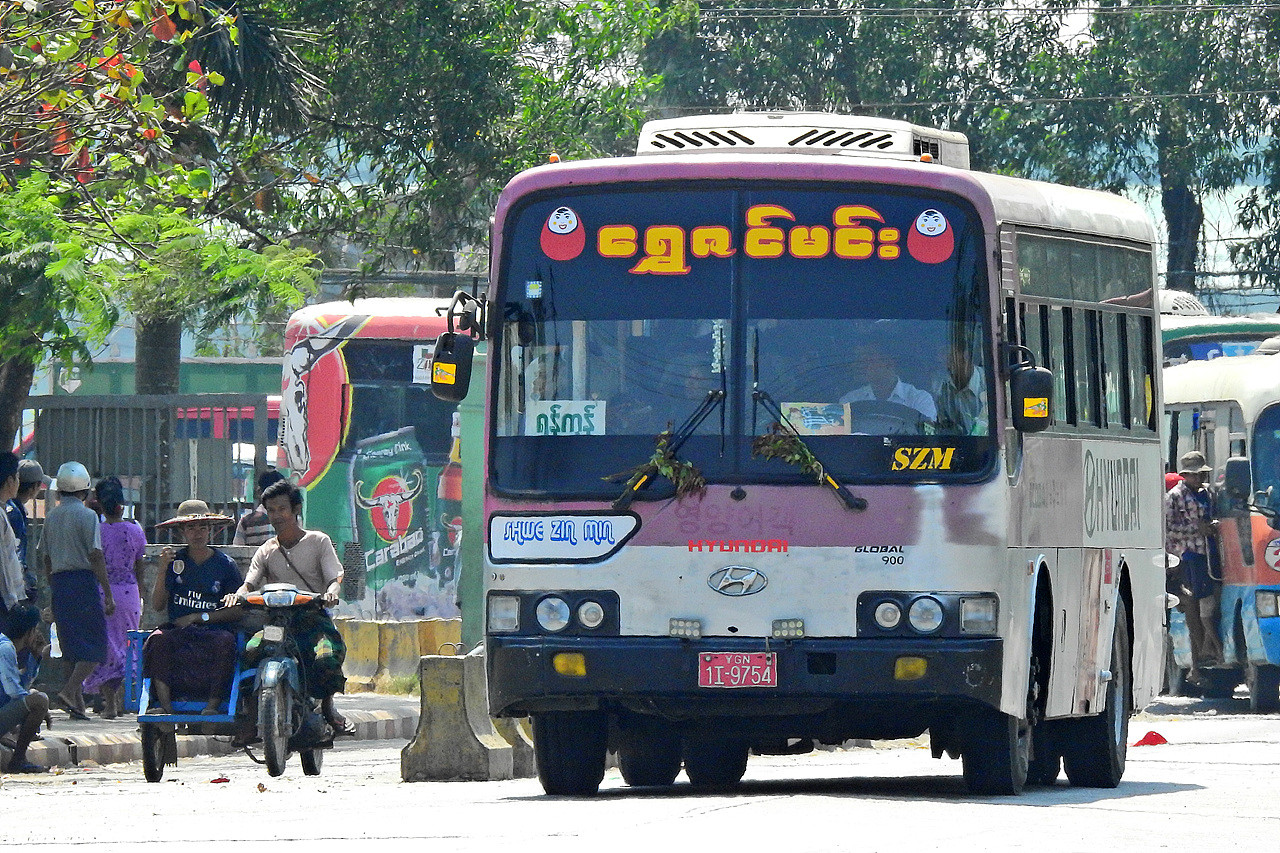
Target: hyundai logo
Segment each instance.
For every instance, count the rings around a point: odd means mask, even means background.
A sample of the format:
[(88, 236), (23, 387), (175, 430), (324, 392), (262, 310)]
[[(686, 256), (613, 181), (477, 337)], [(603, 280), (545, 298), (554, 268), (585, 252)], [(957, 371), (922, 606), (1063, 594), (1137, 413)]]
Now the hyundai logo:
[(728, 566), (714, 572), (709, 576), (708, 584), (712, 590), (724, 595), (734, 597), (740, 597), (754, 594), (764, 590), (768, 583), (768, 578), (764, 573), (754, 568), (739, 566)]

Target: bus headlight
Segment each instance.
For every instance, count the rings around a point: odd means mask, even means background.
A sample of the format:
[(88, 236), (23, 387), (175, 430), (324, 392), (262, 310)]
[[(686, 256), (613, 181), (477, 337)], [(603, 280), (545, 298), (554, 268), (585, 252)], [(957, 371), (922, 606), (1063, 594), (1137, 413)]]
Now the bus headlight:
[(557, 597), (550, 596), (538, 602), (535, 613), (538, 623), (545, 630), (551, 632), (558, 632), (568, 626), (571, 616), (569, 605), (563, 600)]
[(1255, 595), (1255, 604), (1256, 614), (1258, 618), (1276, 617), (1280, 614), (1280, 604), (1278, 604), (1278, 592), (1269, 590), (1258, 590)]
[(908, 621), (913, 629), (921, 633), (933, 633), (941, 627), (943, 622), (943, 609), (941, 604), (935, 599), (928, 597), (921, 597), (912, 602), (908, 611)]
[(979, 597), (961, 597), (960, 602), (960, 616), (961, 632), (965, 634), (980, 634), (993, 635), (997, 632), (998, 624), (998, 600), (993, 596), (983, 596)]
[(578, 607), (577, 614), (578, 621), (584, 628), (593, 629), (598, 627), (604, 622), (605, 616), (603, 607), (599, 603), (589, 600), (584, 602)]
[(885, 601), (878, 604), (874, 612), (874, 619), (877, 625), (886, 630), (891, 630), (897, 627), (901, 620), (902, 614), (901, 610), (897, 603), (890, 601)]
[(520, 598), (516, 596), (510, 596), (492, 595), (488, 600), (488, 630), (492, 632), (513, 632), (519, 629)]

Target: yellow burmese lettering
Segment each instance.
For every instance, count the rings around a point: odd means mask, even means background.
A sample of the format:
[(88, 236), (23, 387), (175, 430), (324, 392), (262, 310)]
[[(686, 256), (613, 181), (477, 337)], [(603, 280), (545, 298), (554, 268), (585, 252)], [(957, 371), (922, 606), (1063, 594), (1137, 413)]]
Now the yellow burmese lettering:
[(726, 258), (732, 256), (735, 251), (732, 246), (732, 237), (729, 229), (722, 226), (699, 226), (692, 230), (690, 236), (690, 252), (694, 257), (703, 258), (711, 256)]
[(603, 257), (631, 257), (635, 255), (638, 249), (637, 240), (637, 232), (634, 226), (627, 225), (611, 225), (602, 227), (598, 230), (597, 237), (598, 254)]
[(790, 254), (797, 258), (821, 258), (827, 256), (830, 246), (830, 232), (828, 228), (821, 226), (808, 227), (804, 226), (796, 226), (790, 230), (789, 237)]
[(785, 252), (785, 235), (782, 229), (770, 225), (772, 218), (783, 218), (794, 222), (795, 216), (788, 210), (778, 205), (760, 204), (750, 207), (746, 213), (746, 222), (748, 226), (744, 241), (744, 253), (753, 258), (778, 258)]
[(639, 274), (674, 275), (688, 273), (690, 268), (686, 263), (685, 250), (685, 232), (680, 226), (656, 225), (645, 229), (644, 246), (645, 256), (629, 271)]

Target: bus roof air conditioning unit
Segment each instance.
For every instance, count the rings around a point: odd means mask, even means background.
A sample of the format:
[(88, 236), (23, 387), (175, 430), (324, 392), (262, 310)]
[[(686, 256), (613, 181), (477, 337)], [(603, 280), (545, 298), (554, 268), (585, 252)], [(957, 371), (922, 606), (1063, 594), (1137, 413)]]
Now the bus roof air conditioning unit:
[(769, 153), (805, 153), (895, 160), (918, 161), (927, 153), (934, 162), (965, 169), (969, 168), (968, 140), (963, 134), (921, 127), (908, 122), (874, 117), (802, 112), (748, 113), (693, 116), (647, 122), (641, 130), (637, 154), (694, 154), (716, 152)]

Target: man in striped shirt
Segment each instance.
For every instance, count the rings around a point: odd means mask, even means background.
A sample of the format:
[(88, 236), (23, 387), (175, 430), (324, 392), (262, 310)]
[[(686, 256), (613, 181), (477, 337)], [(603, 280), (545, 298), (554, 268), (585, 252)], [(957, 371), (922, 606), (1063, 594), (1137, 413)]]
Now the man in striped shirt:
[(233, 545), (258, 546), (269, 540), (274, 534), (274, 530), (268, 519), (266, 511), (261, 502), (261, 497), (266, 488), (285, 478), (276, 469), (269, 469), (259, 476), (255, 496), (259, 502), (254, 509), (242, 516), (236, 526), (232, 543)]

